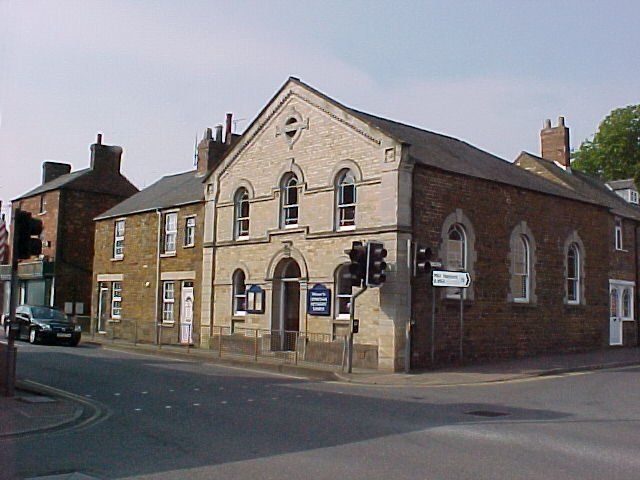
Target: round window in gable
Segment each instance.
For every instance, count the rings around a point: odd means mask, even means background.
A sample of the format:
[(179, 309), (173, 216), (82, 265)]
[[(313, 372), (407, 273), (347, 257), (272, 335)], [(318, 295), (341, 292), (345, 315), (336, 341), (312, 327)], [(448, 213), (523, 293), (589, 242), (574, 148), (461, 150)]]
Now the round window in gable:
[[(297, 129), (293, 128), (285, 130), (285, 134), (291, 139), (296, 135), (297, 131)], [(285, 124), (286, 126), (290, 126), (295, 124), (299, 121), (294, 117), (291, 117), (286, 120)]]

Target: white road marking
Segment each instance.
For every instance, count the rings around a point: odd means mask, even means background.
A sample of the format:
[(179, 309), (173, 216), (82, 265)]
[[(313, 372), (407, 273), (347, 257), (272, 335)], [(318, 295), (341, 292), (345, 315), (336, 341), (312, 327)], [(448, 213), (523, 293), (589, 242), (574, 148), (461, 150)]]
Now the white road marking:
[(199, 391), (201, 389), (197, 388), (192, 389), (195, 391)]
[(165, 408), (166, 409), (171, 409), (172, 407), (170, 405), (166, 405)]
[(247, 399), (247, 402), (253, 402), (254, 400), (250, 398), (251, 399)]
[(219, 403), (223, 404), (227, 404), (227, 401), (222, 401)]
[(199, 406), (202, 404), (198, 403), (193, 403), (193, 406)]
[(120, 393), (114, 393), (114, 396), (120, 396)]
[(148, 394), (148, 392), (147, 391), (143, 391), (143, 392), (140, 393), (144, 395)]
[(142, 409), (140, 408), (135, 408), (134, 410), (137, 412), (142, 411)]

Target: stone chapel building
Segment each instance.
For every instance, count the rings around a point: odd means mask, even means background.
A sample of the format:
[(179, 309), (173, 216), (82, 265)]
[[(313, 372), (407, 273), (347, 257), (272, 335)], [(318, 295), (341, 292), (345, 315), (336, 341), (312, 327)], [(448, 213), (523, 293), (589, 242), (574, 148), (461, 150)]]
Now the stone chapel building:
[[(201, 346), (207, 347), (213, 335), (248, 329), (338, 336), (347, 332), (351, 288), (344, 275), (352, 241), (382, 240), (388, 252), (388, 276), (383, 288), (369, 290), (356, 301), (360, 330), (356, 337), (359, 364), (386, 370), (401, 370), (408, 350), (412, 368), (461, 360), (470, 361), (604, 347), (610, 344), (612, 326), (609, 305), (612, 262), (622, 263), (621, 286), (635, 287), (638, 270), (635, 260), (638, 214), (586, 189), (576, 187), (503, 160), (459, 140), (354, 110), (341, 104), (292, 77), (278, 91), (206, 180), (200, 328)], [(431, 247), (444, 268), (469, 272), (473, 283), (468, 290), (432, 289), (425, 277), (413, 277), (409, 259), (410, 241)], [(315, 316), (307, 307), (308, 292), (318, 284), (330, 290), (333, 298), (329, 315)], [(633, 253), (623, 257), (611, 253), (618, 217), (625, 223), (625, 239)], [(637, 345), (636, 309), (630, 306), (625, 319), (626, 344)], [(632, 306), (636, 304), (635, 289), (622, 294)], [(410, 349), (405, 349), (405, 330), (411, 325)], [(459, 323), (460, 294), (464, 310), (464, 326)]]

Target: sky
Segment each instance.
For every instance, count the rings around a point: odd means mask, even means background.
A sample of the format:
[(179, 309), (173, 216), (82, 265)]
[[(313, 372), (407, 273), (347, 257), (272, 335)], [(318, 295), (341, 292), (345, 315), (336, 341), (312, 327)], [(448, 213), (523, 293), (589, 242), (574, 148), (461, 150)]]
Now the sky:
[(89, 165), (89, 148), (100, 131), (104, 143), (123, 146), (122, 173), (141, 189), (164, 175), (192, 169), (196, 134), (200, 139), (205, 129), (223, 123), (226, 112), (234, 113), (236, 134), (242, 132), (289, 76), (294, 76), (347, 106), (459, 138), (512, 162), (522, 149), (539, 154), (539, 132), (545, 119), (565, 115), (573, 149), (596, 131), (600, 121), (614, 108), (640, 103), (640, 28), (640, 1), (454, 1), (329, 1), (188, 1), (0, 0), (0, 197), (4, 210), (10, 200), (40, 184), (42, 161), (70, 162), (75, 170)]

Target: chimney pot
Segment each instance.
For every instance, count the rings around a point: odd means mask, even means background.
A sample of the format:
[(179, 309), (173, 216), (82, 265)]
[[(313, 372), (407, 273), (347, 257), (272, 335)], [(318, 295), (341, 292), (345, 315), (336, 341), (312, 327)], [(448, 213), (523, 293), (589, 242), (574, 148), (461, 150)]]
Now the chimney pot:
[(544, 123), (544, 128), (546, 129), (550, 129), (551, 127), (551, 121), (550, 119), (546, 119)]
[(97, 139), (96, 143), (99, 145), (103, 144), (102, 143), (102, 134), (100, 133), (97, 134)]
[(215, 142), (218, 143), (223, 143), (223, 125), (220, 124), (215, 127), (216, 132), (215, 137)]
[(211, 128), (207, 128), (205, 132), (204, 138), (208, 140), (211, 140), (213, 138), (212, 134), (212, 130)]
[(558, 119), (558, 126), (565, 126), (565, 118), (563, 116), (559, 116)]

